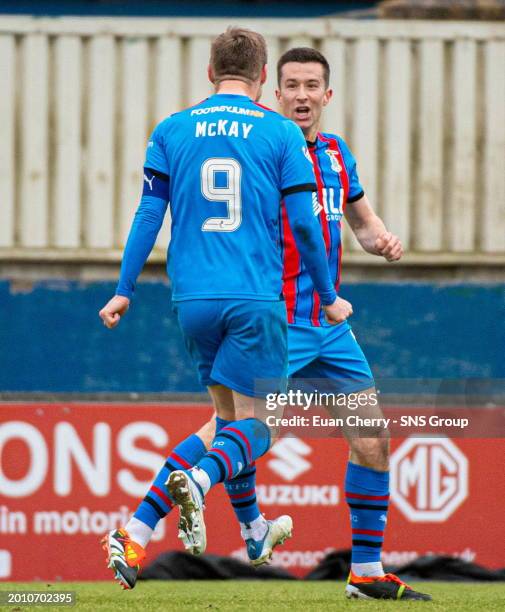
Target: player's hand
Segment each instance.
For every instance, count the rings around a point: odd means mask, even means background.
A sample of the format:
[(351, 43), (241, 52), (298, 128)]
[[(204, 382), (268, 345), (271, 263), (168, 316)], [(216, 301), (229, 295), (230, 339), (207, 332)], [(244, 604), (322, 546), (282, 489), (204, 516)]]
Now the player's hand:
[(344, 321), (353, 314), (353, 310), (352, 306), (349, 302), (342, 298), (337, 297), (337, 298), (333, 304), (326, 306), (322, 306), (325, 313), (325, 317), (328, 322), (333, 325), (336, 325)]
[(103, 322), (103, 323), (107, 328), (112, 329), (118, 325), (121, 317), (125, 314), (129, 307), (130, 301), (127, 297), (116, 295), (100, 310), (99, 315)]
[(377, 237), (374, 245), (377, 253), (385, 258), (389, 262), (398, 261), (403, 255), (403, 247), (399, 237), (389, 232), (385, 232)]

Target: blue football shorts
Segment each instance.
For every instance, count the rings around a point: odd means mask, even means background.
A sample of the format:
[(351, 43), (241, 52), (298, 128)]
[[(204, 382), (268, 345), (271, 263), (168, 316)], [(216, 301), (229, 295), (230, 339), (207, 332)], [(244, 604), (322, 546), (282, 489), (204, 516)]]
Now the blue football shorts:
[(197, 367), (200, 380), (204, 386), (221, 384), (250, 397), (263, 397), (269, 393), (276, 392), (285, 387), (287, 376), (287, 318), (284, 300), (273, 301), (227, 299), (198, 299), (174, 303), (174, 309), (184, 336), (185, 345)]
[(371, 370), (365, 356), (356, 339), (348, 322), (344, 321), (340, 325), (315, 327), (298, 325), (288, 325), (289, 375), (290, 379), (309, 379), (318, 381), (317, 385), (326, 389), (330, 389), (338, 393), (354, 393), (373, 387), (375, 383)]

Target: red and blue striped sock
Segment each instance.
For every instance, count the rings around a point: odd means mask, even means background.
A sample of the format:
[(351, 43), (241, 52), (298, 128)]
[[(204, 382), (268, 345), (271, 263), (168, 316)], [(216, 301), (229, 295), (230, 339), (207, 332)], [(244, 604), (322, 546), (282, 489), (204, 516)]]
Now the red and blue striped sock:
[(237, 474), (236, 478), (225, 480), (224, 485), (236, 516), (240, 523), (246, 525), (257, 519), (260, 515), (260, 510), (257, 502), (256, 493), (256, 468), (254, 463)]
[(206, 449), (202, 440), (197, 435), (193, 434), (178, 444), (169, 455), (163, 467), (158, 474), (147, 494), (138, 507), (133, 516), (147, 525), (152, 529), (155, 529), (157, 523), (169, 513), (173, 506), (173, 502), (170, 498), (165, 485), (169, 475), (173, 470), (189, 469), (199, 461), (206, 454)]
[[(224, 481), (224, 486), (227, 493), (236, 516), (239, 522), (244, 525), (249, 523), (256, 519), (260, 516), (260, 511), (257, 503), (255, 486), (256, 484), (256, 468), (254, 463), (240, 472), (235, 478)], [(216, 416), (216, 434), (232, 422)]]
[(345, 479), (345, 495), (350, 512), (352, 535), (352, 564), (373, 563), (380, 562), (389, 501), (389, 472), (383, 472), (355, 464), (349, 461)]
[(197, 467), (206, 473), (210, 481), (210, 486), (235, 478), (242, 471), (253, 464), (256, 459), (266, 453), (270, 446), (271, 439), (269, 429), (265, 423), (255, 418), (248, 418), (229, 423), (216, 434), (212, 446), (203, 458), (198, 462)]

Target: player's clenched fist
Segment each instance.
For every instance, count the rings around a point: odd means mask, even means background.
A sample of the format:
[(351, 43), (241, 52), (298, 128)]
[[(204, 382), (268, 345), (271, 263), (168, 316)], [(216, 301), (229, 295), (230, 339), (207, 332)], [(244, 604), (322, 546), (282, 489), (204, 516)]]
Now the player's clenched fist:
[(118, 325), (121, 317), (125, 314), (128, 309), (130, 301), (127, 297), (116, 295), (100, 310), (99, 315), (102, 320), (104, 325), (108, 328), (111, 329)]
[(349, 302), (344, 299), (337, 297), (334, 303), (328, 306), (323, 306), (324, 311), (326, 320), (331, 324), (334, 325), (341, 323), (353, 314), (352, 306)]
[(403, 256), (403, 249), (402, 244), (398, 236), (395, 235), (390, 232), (383, 232), (377, 239), (375, 243), (375, 247), (377, 254), (382, 256), (389, 262), (397, 261)]

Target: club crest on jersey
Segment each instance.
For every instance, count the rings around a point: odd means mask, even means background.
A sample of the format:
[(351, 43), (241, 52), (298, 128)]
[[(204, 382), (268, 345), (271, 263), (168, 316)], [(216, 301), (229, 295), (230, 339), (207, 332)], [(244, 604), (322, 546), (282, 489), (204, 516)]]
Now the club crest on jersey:
[(341, 166), (339, 161), (337, 152), (333, 150), (328, 149), (324, 152), (329, 156), (331, 164), (331, 168), (334, 172), (339, 173), (342, 171), (342, 166)]

